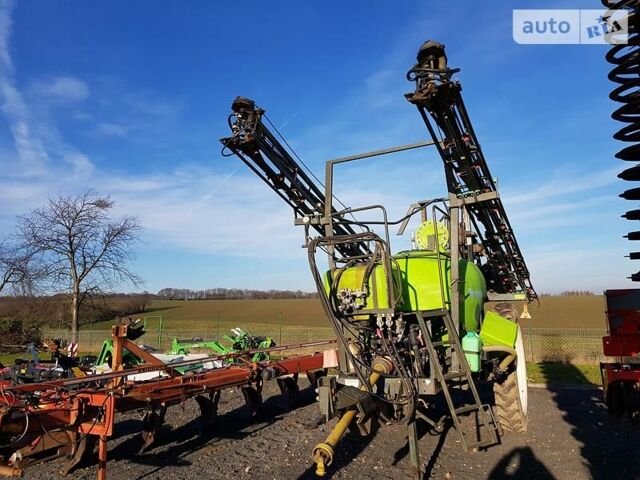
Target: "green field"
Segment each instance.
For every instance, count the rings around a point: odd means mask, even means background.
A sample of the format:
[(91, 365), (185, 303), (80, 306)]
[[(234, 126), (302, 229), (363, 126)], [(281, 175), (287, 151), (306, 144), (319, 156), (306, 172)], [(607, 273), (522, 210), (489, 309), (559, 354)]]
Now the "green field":
[[(215, 328), (218, 321), (222, 324), (281, 324), (290, 326), (329, 327), (318, 300), (312, 299), (303, 300), (196, 300), (186, 301), (152, 300), (143, 315), (150, 316), (162, 315), (166, 328), (178, 329)], [(542, 297), (539, 308), (536, 304), (530, 308), (531, 320), (525, 320), (524, 326), (554, 328), (605, 328), (603, 296), (593, 296), (560, 296)], [(91, 326), (95, 329), (111, 328), (112, 322), (104, 322)]]
[(576, 365), (564, 363), (552, 362), (543, 362), (541, 363), (527, 363), (527, 375), (529, 383), (533, 383), (553, 385), (568, 384), (587, 384), (598, 385), (602, 384), (602, 380), (599, 365), (595, 364), (582, 364)]

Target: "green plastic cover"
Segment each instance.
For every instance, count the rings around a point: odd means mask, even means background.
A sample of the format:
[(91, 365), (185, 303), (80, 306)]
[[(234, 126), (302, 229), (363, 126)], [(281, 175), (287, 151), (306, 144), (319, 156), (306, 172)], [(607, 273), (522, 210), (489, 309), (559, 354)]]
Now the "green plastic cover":
[(517, 334), (518, 324), (492, 311), (487, 311), (484, 318), (480, 331), (480, 337), (485, 345), (502, 345), (512, 347), (515, 345)]

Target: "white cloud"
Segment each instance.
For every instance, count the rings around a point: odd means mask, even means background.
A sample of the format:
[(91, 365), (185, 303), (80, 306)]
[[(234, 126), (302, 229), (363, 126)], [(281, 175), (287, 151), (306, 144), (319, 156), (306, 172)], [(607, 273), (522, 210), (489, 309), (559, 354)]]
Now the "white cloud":
[(92, 163), (89, 158), (85, 155), (77, 152), (73, 152), (64, 156), (64, 160), (68, 163), (74, 167), (74, 172), (77, 174), (89, 174), (93, 173), (94, 167)]
[(144, 174), (115, 174), (99, 170), (77, 154), (66, 159), (74, 166), (74, 175), (68, 175), (63, 168), (52, 168), (48, 176), (26, 182), (18, 179), (0, 179), (0, 202), (4, 205), (2, 213), (5, 217), (23, 213), (44, 203), (48, 197), (56, 192), (80, 192), (91, 186), (103, 194), (111, 194), (116, 201), (117, 213), (137, 216), (141, 219), (148, 242), (156, 248), (169, 246), (203, 254), (222, 254), (257, 258), (267, 255), (274, 257), (305, 257), (299, 250), (303, 240), (303, 229), (294, 227), (292, 211), (254, 177), (243, 174), (231, 178), (229, 174), (196, 167), (186, 168), (160, 175), (148, 176)]
[(76, 77), (68, 76), (61, 76), (45, 80), (41, 80), (34, 83), (31, 88), (32, 92), (39, 96), (58, 101), (69, 102), (78, 102), (86, 99), (89, 95), (89, 88), (86, 83)]
[(9, 40), (12, 25), (11, 14), (13, 2), (5, 1), (0, 4), (0, 95), (2, 99), (2, 110), (7, 118), (14, 141), (20, 164), (18, 168), (22, 175), (26, 176), (42, 172), (48, 159), (48, 155), (41, 141), (33, 134), (30, 122), (30, 114), (21, 94), (15, 84), (14, 69), (9, 50)]
[(109, 136), (121, 137), (123, 138), (127, 136), (128, 132), (128, 128), (122, 125), (114, 123), (101, 123), (97, 126), (96, 131), (97, 133), (102, 135)]
[(11, 11), (13, 8), (14, 2), (10, 0), (3, 0), (0, 4), (0, 61), (5, 67), (9, 67), (12, 71), (12, 64), (9, 52), (9, 38), (12, 24)]
[[(549, 200), (560, 196), (579, 193), (589, 191), (614, 184), (618, 181), (616, 176), (620, 169), (619, 165), (607, 169), (591, 172), (583, 173), (582, 171), (566, 167), (555, 170), (550, 177), (533, 188), (524, 188), (520, 186), (517, 191), (511, 188), (506, 190), (506, 196), (509, 196), (509, 205), (532, 205), (539, 204), (541, 200)], [(531, 178), (523, 181), (525, 181), (529, 184), (534, 183)]]

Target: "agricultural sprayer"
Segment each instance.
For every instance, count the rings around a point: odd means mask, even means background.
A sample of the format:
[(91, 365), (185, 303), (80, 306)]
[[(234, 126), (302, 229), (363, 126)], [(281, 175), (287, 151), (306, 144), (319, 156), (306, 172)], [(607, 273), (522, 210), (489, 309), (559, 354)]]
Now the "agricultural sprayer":
[[(221, 139), (224, 155), (235, 154), (295, 211), (295, 224), (303, 227), (310, 268), (325, 313), (339, 338), (333, 374), (319, 379), (318, 398), (323, 419), (340, 418), (330, 435), (312, 450), (317, 475), (324, 475), (347, 428), (356, 428), (363, 434), (370, 432), (374, 421), (407, 425), (411, 462), (417, 476), (421, 475), (416, 422), (419, 418), (440, 432), (448, 420), (431, 418), (426, 411), (437, 395), (443, 394), (453, 424), (465, 449), (474, 450), (497, 443), (501, 430), (525, 431), (527, 418), (526, 367), (522, 337), (516, 318), (508, 318), (484, 307), (487, 301), (525, 305), (537, 299), (526, 265), (461, 97), (461, 84), (452, 77), (459, 69), (449, 69), (443, 45), (429, 40), (419, 50), (416, 63), (406, 75), (416, 88), (404, 97), (417, 108), (432, 140), (327, 161), (324, 186), (304, 165), (253, 100), (238, 96), (233, 102), (229, 122), (231, 136)], [(435, 147), (443, 162), (448, 193), (447, 197), (415, 202), (402, 218), (391, 221), (383, 204), (348, 208), (333, 195), (335, 165), (429, 146)], [(421, 222), (413, 235), (413, 249), (392, 254), (389, 230), (396, 227), (401, 236), (414, 218)], [(481, 401), (474, 381), (479, 378), (493, 381), (496, 411)], [(360, 220), (361, 216), (378, 212), (379, 220)], [(321, 252), (326, 254), (328, 269), (322, 267)], [(471, 428), (467, 416), (476, 420)]]

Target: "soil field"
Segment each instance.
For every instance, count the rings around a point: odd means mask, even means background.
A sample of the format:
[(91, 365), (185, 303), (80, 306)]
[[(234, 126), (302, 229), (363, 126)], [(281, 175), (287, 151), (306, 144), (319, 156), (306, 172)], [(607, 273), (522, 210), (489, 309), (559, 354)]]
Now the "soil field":
[[(318, 413), (311, 387), (301, 391), (297, 408), (288, 412), (274, 382), (265, 385), (265, 413), (257, 421), (249, 422), (240, 391), (232, 390), (223, 391), (217, 423), (211, 431), (202, 434), (197, 405), (194, 400), (170, 409), (165, 434), (157, 447), (143, 454), (136, 454), (142, 443), (139, 433), (142, 427), (139, 414), (130, 413), (122, 416), (108, 445), (108, 476), (111, 480), (174, 479), (208, 478), (230, 480), (250, 479), (265, 480), (310, 480), (316, 478), (310, 456), (313, 446), (324, 439), (337, 420), (313, 430), (307, 425)], [(601, 400), (602, 393), (597, 389), (555, 390), (531, 388), (529, 392), (530, 417), (528, 434), (505, 434), (500, 444), (478, 453), (463, 452), (454, 428), (446, 428), (444, 435), (435, 435), (423, 425), (419, 428), (421, 459), (426, 467), (425, 479), (495, 480), (508, 479), (568, 480), (599, 479), (637, 480), (640, 476), (638, 428), (624, 420), (609, 419)], [(348, 432), (337, 449), (335, 459), (326, 478), (355, 480), (370, 479), (402, 480), (410, 478), (407, 443), (403, 426), (382, 427), (367, 439)], [(62, 460), (27, 469), (25, 479), (49, 480), (62, 465)], [(94, 480), (96, 472), (95, 466), (85, 466), (66, 477), (75, 480)], [(436, 405), (430, 414), (436, 419), (442, 411), (442, 406)], [(300, 379), (301, 388), (307, 381)]]
[[(255, 323), (266, 324), (279, 324), (281, 320), (284, 325), (298, 325), (316, 327), (325, 327), (329, 326), (318, 300), (312, 299), (303, 300), (199, 300), (185, 301), (153, 300), (147, 308), (145, 315), (162, 315), (166, 328), (177, 329), (201, 328), (206, 323), (211, 328), (219, 321), (223, 323), (233, 323), (239, 325)], [(532, 319), (523, 325), (526, 327), (571, 328), (604, 328), (604, 297), (599, 295), (587, 296), (546, 296), (541, 298), (540, 306), (534, 305), (530, 307)], [(96, 328), (110, 328), (113, 322), (103, 322), (92, 327)]]
[[(162, 315), (166, 328), (178, 328), (182, 329), (199, 328), (204, 324), (215, 326), (219, 320), (221, 323), (248, 324), (280, 324), (281, 318), (284, 325), (318, 326), (325, 327), (329, 325), (318, 301), (314, 299), (267, 299), (265, 300), (192, 300), (188, 301), (152, 300), (145, 311), (145, 315), (150, 316)], [(112, 322), (104, 322), (94, 325), (94, 328), (111, 328)]]

